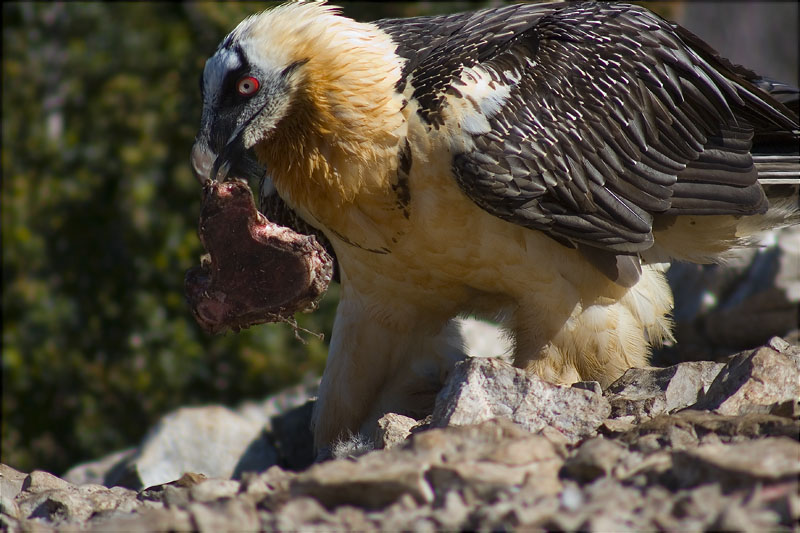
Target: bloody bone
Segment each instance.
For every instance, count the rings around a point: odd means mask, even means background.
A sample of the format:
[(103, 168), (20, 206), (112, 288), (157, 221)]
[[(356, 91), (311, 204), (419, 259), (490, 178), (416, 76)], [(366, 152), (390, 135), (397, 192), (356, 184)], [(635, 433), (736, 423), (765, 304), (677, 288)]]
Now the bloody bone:
[(228, 328), (235, 331), (265, 322), (291, 322), (295, 311), (313, 311), (332, 280), (333, 260), (316, 239), (271, 222), (256, 209), (251, 191), (245, 182), (234, 180), (224, 182), (210, 181), (205, 185), (199, 225), (199, 237), (208, 254), (201, 261), (201, 266), (190, 269), (185, 276), (185, 292), (195, 318), (205, 330), (215, 333)]

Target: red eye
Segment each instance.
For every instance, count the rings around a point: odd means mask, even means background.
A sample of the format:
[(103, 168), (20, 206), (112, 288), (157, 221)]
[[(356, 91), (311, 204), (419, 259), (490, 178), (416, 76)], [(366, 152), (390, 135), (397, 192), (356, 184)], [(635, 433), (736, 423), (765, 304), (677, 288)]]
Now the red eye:
[(237, 83), (237, 90), (240, 94), (244, 96), (248, 96), (252, 95), (258, 91), (260, 85), (258, 80), (251, 76), (240, 78), (240, 80)]

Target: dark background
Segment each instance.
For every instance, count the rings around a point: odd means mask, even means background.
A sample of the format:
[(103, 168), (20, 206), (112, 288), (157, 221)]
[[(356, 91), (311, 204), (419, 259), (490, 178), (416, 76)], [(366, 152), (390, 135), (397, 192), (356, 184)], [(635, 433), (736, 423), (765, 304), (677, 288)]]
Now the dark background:
[[(188, 156), (201, 111), (197, 80), (204, 63), (222, 38), (244, 17), (269, 5), (262, 3), (211, 4), (3, 3), (2, 130), (2, 462), (27, 472), (35, 468), (61, 473), (74, 464), (135, 444), (158, 417), (177, 406), (215, 402), (234, 405), (245, 398), (259, 398), (323, 369), (327, 343), (308, 336), (304, 345), (286, 325), (258, 326), (242, 333), (211, 337), (198, 328), (184, 303), (183, 276), (202, 254), (196, 232), (201, 190), (189, 171)], [(662, 14), (680, 21), (736, 61), (776, 78), (797, 83), (797, 4), (793, 2), (642, 2)], [(361, 20), (469, 10), (503, 2), (467, 2), (365, 3), (344, 3), (345, 14)], [(301, 326), (329, 337), (338, 288), (332, 287), (316, 314), (297, 316)]]

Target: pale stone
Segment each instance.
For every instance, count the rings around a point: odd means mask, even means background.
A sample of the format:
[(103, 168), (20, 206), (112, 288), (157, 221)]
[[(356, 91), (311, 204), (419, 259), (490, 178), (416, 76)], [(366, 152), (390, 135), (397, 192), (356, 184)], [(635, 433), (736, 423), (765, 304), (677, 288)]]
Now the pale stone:
[(694, 409), (709, 410), (725, 415), (739, 415), (749, 413), (769, 412), (773, 405), (789, 401), (797, 401), (800, 397), (800, 368), (792, 357), (768, 347), (763, 347), (752, 351), (740, 353), (725, 365), (709, 388), (707, 394), (695, 404)]
[(431, 423), (432, 427), (475, 424), (495, 418), (507, 418), (534, 433), (547, 426), (553, 427), (573, 442), (595, 434), (596, 430), (609, 415), (610, 409), (608, 402), (598, 394), (585, 390), (552, 384), (498, 360), (471, 358), (457, 364), (437, 398)]
[(411, 429), (417, 424), (417, 420), (412, 418), (394, 413), (387, 413), (378, 420), (375, 438), (375, 447), (379, 449), (389, 449), (403, 442), (411, 433)]

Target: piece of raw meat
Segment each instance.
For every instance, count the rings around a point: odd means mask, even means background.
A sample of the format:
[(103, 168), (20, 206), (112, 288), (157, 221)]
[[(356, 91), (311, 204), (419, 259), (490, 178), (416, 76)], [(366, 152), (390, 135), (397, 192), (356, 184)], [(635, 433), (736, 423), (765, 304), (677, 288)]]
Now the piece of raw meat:
[(199, 237), (208, 254), (201, 259), (201, 266), (190, 269), (185, 276), (185, 292), (195, 318), (205, 330), (215, 333), (228, 328), (235, 331), (257, 324), (268, 322), (292, 322), (294, 312), (314, 310), (329, 284), (333, 273), (333, 260), (323, 247), (313, 236), (303, 235), (291, 229), (271, 222), (256, 210), (252, 193), (246, 183), (238, 180), (210, 181), (205, 184), (199, 226)]

